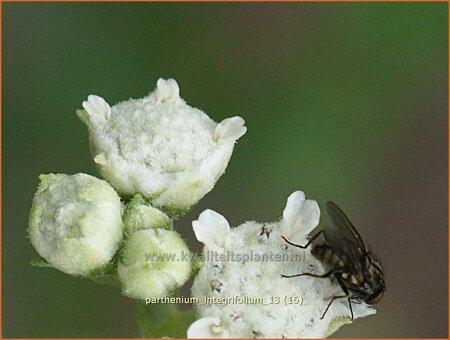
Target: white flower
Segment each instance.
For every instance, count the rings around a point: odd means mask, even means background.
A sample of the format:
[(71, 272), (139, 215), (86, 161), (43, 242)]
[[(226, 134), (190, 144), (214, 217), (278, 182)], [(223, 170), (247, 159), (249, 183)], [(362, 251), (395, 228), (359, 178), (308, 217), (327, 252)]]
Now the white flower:
[(118, 275), (122, 285), (122, 291), (124, 295), (132, 298), (144, 300), (148, 298), (165, 296), (173, 292), (176, 288), (180, 287), (189, 279), (191, 271), (191, 259), (189, 250), (185, 243), (177, 232), (160, 228), (151, 228), (140, 230), (135, 232), (126, 240), (124, 248), (119, 252)]
[(87, 275), (92, 271), (101, 268), (109, 263), (117, 249), (119, 243), (122, 237), (121, 204), (120, 199), (114, 190), (104, 181), (85, 174), (80, 173), (75, 175), (55, 174), (42, 175), (39, 177), (41, 181), (33, 200), (29, 221), (29, 237), (36, 251), (52, 266), (66, 273), (74, 275)]
[(221, 324), (220, 319), (211, 317), (206, 317), (197, 320), (191, 324), (187, 331), (187, 338), (228, 338), (229, 336), (228, 332), (222, 328)]
[[(188, 337), (221, 337), (211, 331), (211, 324), (220, 326), (221, 333), (233, 338), (251, 338), (255, 337), (270, 338), (301, 338), (326, 337), (338, 329), (344, 324), (352, 322), (347, 298), (338, 299), (333, 302), (323, 319), (321, 319), (331, 297), (344, 294), (338, 283), (329, 278), (315, 278), (306, 276), (291, 278), (284, 278), (280, 275), (290, 275), (309, 272), (317, 274), (325, 273), (327, 269), (311, 253), (311, 248), (304, 250), (289, 245), (281, 238), (304, 240), (309, 232), (318, 224), (319, 213), (317, 202), (310, 200), (305, 201), (304, 193), (297, 191), (289, 197), (281, 221), (269, 223), (248, 222), (229, 230), (221, 255), (225, 258), (220, 267), (213, 261), (208, 261), (208, 251), (214, 230), (224, 230), (224, 218), (219, 218), (210, 211), (206, 214), (216, 217), (208, 219), (209, 223), (204, 225), (203, 230), (208, 226), (212, 231), (208, 234), (196, 231), (197, 238), (205, 240), (204, 263), (194, 281), (192, 288), (192, 296), (200, 300), (196, 308), (199, 319), (193, 323), (188, 333)], [(375, 313), (374, 309), (362, 303), (352, 305), (354, 317), (358, 318)], [(215, 220), (220, 226), (212, 225)], [(200, 216), (199, 221), (205, 220)]]
[(305, 201), (305, 194), (301, 191), (296, 191), (288, 197), (286, 206), (283, 212), (283, 218), (280, 224), (280, 229), (284, 237), (294, 243), (301, 244), (305, 244), (307, 240), (306, 236), (318, 225), (320, 217), (320, 210), (316, 201), (309, 199)]
[(228, 222), (223, 216), (212, 210), (208, 209), (199, 215), (199, 219), (192, 222), (193, 229), (197, 239), (201, 242), (205, 244), (205, 247), (209, 248), (211, 251), (222, 252), (228, 239), (230, 231), (230, 227)]
[(179, 89), (175, 80), (158, 79), (156, 90), (148, 96), (141, 99), (131, 99), (110, 107), (108, 103), (100, 97), (91, 94), (83, 104), (84, 110), (76, 111), (80, 118), (88, 126), (93, 154), (102, 176), (121, 194), (128, 195), (141, 194), (156, 207), (161, 207), (173, 212), (183, 212), (196, 203), (213, 188), (214, 184), (224, 172), (232, 153), (235, 142), (247, 131), (242, 117), (228, 118), (217, 124), (200, 110), (189, 106), (179, 96)]

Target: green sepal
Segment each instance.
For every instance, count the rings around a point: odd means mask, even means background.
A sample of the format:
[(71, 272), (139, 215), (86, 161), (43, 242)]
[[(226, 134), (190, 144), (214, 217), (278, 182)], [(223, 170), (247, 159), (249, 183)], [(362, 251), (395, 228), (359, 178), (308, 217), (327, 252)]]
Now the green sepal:
[(90, 279), (97, 283), (110, 285), (114, 286), (121, 287), (121, 283), (120, 282), (117, 273), (117, 269), (118, 255), (117, 252), (113, 259), (107, 266), (92, 272), (86, 277)]
[(32, 266), (39, 267), (48, 268), (52, 268), (52, 267), (44, 258), (40, 257), (35, 257), (37, 258), (32, 259), (30, 263)]
[(86, 111), (82, 109), (77, 109), (75, 113), (79, 118), (85, 125), (89, 125), (89, 117)]
[(192, 261), (192, 270), (191, 277), (196, 275), (203, 265), (203, 261), (198, 257), (195, 257)]

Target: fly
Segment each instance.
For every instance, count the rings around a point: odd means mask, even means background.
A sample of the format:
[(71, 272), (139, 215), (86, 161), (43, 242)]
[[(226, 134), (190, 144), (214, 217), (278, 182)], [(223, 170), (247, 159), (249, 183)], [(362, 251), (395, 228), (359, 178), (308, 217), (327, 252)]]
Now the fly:
[(372, 253), (366, 246), (362, 238), (356, 229), (341, 209), (331, 201), (327, 203), (327, 211), (331, 218), (332, 224), (325, 227), (310, 239), (305, 246), (295, 244), (282, 237), (288, 244), (305, 250), (319, 235), (323, 233), (325, 242), (321, 244), (314, 244), (312, 248), (311, 253), (325, 264), (329, 269), (326, 273), (319, 275), (311, 273), (304, 273), (292, 275), (282, 275), (282, 277), (289, 278), (303, 276), (307, 276), (319, 278), (327, 278), (333, 275), (341, 287), (344, 294), (342, 295), (333, 296), (326, 308), (321, 318), (323, 319), (334, 300), (347, 297), (350, 309), (352, 322), (354, 318), (352, 307), (352, 300), (355, 302), (364, 302), (370, 305), (378, 304), (384, 295), (385, 287), (383, 271), (380, 263)]

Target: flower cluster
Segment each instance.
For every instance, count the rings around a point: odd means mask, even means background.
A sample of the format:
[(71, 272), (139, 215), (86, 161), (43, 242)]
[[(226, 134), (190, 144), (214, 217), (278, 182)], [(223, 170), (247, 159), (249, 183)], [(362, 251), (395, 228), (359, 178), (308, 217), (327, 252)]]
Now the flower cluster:
[(95, 279), (113, 276), (120, 284), (125, 295), (137, 299), (167, 295), (185, 283), (191, 275), (192, 262), (149, 261), (146, 255), (150, 253), (188, 253), (189, 249), (179, 234), (173, 230), (172, 219), (185, 212), (211, 190), (218, 179), (224, 172), (232, 153), (235, 142), (246, 132), (243, 119), (239, 117), (228, 118), (217, 124), (200, 110), (189, 106), (179, 95), (179, 87), (175, 80), (159, 79), (155, 90), (144, 98), (125, 101), (111, 107), (103, 98), (91, 94), (83, 104), (84, 110), (78, 110), (77, 114), (87, 126), (94, 160), (104, 180), (80, 173), (75, 175), (58, 174), (40, 175), (41, 182), (34, 197), (29, 220), (29, 236), (32, 244), (41, 257), (40, 262), (74, 276), (83, 276)]
[[(141, 300), (168, 296), (186, 283), (199, 264), (189, 255), (187, 261), (179, 259), (191, 254), (186, 243), (173, 227), (173, 220), (190, 209), (211, 190), (226, 168), (237, 140), (246, 133), (243, 118), (235, 116), (216, 123), (200, 110), (189, 106), (179, 95), (179, 87), (175, 80), (159, 79), (155, 90), (144, 98), (125, 101), (111, 106), (100, 96), (90, 95), (82, 105), (85, 110), (77, 110), (77, 116), (87, 125), (93, 159), (103, 179), (80, 173), (75, 175), (57, 174), (42, 175), (31, 208), (28, 233), (32, 244), (41, 257), (36, 263), (53, 267), (68, 274), (121, 285), (123, 295)], [(292, 244), (306, 244), (310, 233), (319, 224), (320, 212), (317, 202), (306, 198), (303, 192), (297, 191), (289, 195), (281, 220), (269, 223), (247, 222), (232, 229), (225, 217), (212, 210), (204, 210), (192, 224), (195, 235), (204, 245), (201, 267), (193, 282), (191, 294), (199, 303), (195, 306), (198, 319), (192, 323), (187, 331), (187, 338), (277, 338), (326, 337), (351, 320), (348, 299), (332, 299), (343, 294), (340, 285), (332, 279), (293, 275), (300, 273), (323, 274), (326, 268), (312, 255), (310, 248), (300, 250)], [(354, 319), (376, 313), (374, 308), (362, 303), (352, 305)], [(172, 309), (168, 316), (176, 323), (182, 319)], [(191, 321), (181, 322), (183, 327)]]

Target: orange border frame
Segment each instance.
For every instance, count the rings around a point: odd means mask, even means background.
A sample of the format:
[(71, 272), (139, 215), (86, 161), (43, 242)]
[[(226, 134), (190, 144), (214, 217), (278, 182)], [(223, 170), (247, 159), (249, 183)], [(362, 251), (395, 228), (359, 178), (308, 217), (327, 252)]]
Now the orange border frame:
[(425, 3), (430, 2), (444, 2), (448, 3), (450, 0), (159, 0), (161, 1), (155, 0), (0, 0), (0, 3), (5, 2), (35, 2), (39, 3), (46, 2), (121, 2), (125, 3), (130, 2), (177, 2), (181, 3), (186, 2), (228, 2), (260, 3), (271, 2), (312, 2), (310, 3), (319, 2), (337, 3), (354, 2), (360, 3), (363, 2), (370, 2), (374, 3), (381, 2), (396, 2), (400, 3), (421, 2)]
[[(0, 0), (0, 22), (2, 18), (2, 3), (5, 2), (97, 2), (181, 2), (179, 3), (193, 2), (258, 2), (262, 3), (267, 2), (325, 2), (336, 3), (355, 2), (359, 3), (366, 2), (397, 2), (401, 3), (420, 2), (424, 3), (433, 2), (444, 2), (449, 4), (450, 0), (279, 0), (275, 1), (271, 0), (179, 0), (165, 0), (163, 1), (151, 0), (54, 0)], [(449, 228), (450, 224), (450, 110), (450, 35), (450, 5), (447, 6), (448, 24), (447, 40), (448, 48), (448, 80), (447, 84), (448, 88), (448, 128), (447, 132), (448, 160), (448, 176), (447, 180), (448, 200), (448, 232), (447, 236), (448, 240), (448, 263), (449, 269), (447, 278), (448, 282), (447, 300), (448, 306), (448, 331), (447, 338), (426, 338), (429, 339), (450, 339), (450, 238), (450, 232)], [(2, 181), (3, 183), (2, 168), (3, 161), (2, 154), (2, 138), (0, 138), (0, 293), (2, 294), (3, 290), (2, 251), (2, 213), (3, 209), (2, 200)], [(3, 63), (2, 44), (2, 25), (0, 25), (0, 135), (2, 135), (2, 108), (3, 88), (2, 67)], [(5, 339), (29, 339), (27, 338), (3, 338), (2, 298), (0, 294), (0, 340)], [(64, 340), (75, 340), (80, 339), (87, 340), (108, 339), (110, 338), (32, 338), (35, 340), (53, 340), (57, 339)], [(149, 339), (151, 338), (114, 338), (114, 340), (124, 340)], [(398, 338), (363, 338), (369, 340), (374, 339), (391, 340), (398, 340)], [(407, 338), (411, 340), (421, 340), (424, 338)], [(337, 338), (343, 340), (351, 340), (351, 338)]]

